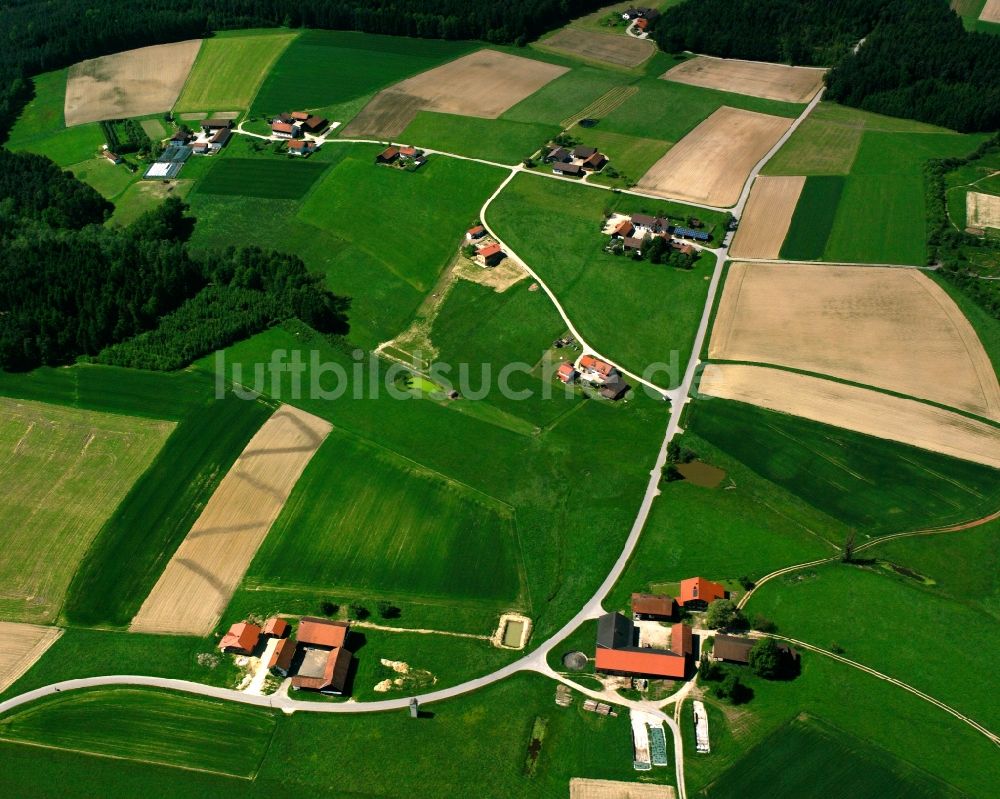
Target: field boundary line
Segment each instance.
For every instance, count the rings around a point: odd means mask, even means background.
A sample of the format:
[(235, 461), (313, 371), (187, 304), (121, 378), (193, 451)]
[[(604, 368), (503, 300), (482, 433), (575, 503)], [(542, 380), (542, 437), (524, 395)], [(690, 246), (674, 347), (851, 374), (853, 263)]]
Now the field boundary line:
[[(254, 776), (242, 776), (222, 771), (147, 759), (139, 757), (134, 757), (97, 752), (76, 748), (0, 736), (0, 742), (66, 752), (114, 760), (134, 762), (163, 767), (210, 774), (239, 780), (252, 781)], [(272, 737), (273, 730), (278, 725), (272, 725)]]
[(773, 637), (825, 656), (842, 663), (851, 666), (877, 678), (895, 685), (912, 694), (930, 703), (971, 727), (986, 737), (995, 745), (1000, 747), (1000, 737), (973, 719), (963, 714), (941, 701), (902, 681), (855, 661), (821, 648), (790, 637), (774, 634)]
[[(277, 62), (285, 53), (302, 35), (304, 29), (301, 28), (290, 32), (293, 34), (289, 39), (285, 47), (275, 54), (274, 58), (267, 66), (267, 70), (261, 70), (259, 78), (249, 98), (246, 109), (243, 110), (243, 115), (248, 117), (258, 94), (264, 82), (271, 74)], [(288, 30), (283, 30), (281, 34), (277, 33), (271, 35), (279, 36), (283, 34), (287, 34)]]

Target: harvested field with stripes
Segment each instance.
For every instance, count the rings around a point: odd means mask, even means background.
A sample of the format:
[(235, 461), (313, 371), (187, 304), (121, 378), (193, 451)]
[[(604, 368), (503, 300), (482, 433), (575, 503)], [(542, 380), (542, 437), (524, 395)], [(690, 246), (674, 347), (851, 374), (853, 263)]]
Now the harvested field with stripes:
[(839, 265), (752, 264), (736, 262), (730, 266), (711, 337), (708, 356), (713, 359), (772, 364), (819, 373), (929, 400), (1000, 421), (1000, 389), (989, 358), (972, 327), (952, 300), (938, 285), (917, 269)]
[(992, 195), (973, 191), (969, 191), (966, 195), (967, 225), (973, 227), (987, 227), (1000, 229), (1000, 196)]
[(1000, 23), (1000, 0), (987, 0), (980, 15), (979, 19), (986, 22)]
[(660, 77), (665, 80), (712, 89), (794, 103), (808, 103), (822, 87), (825, 68), (791, 66), (782, 64), (699, 56), (676, 65)]
[(102, 120), (128, 118), (169, 111), (174, 105), (183, 87), (201, 46), (201, 40), (186, 41), (135, 49), (77, 63), (68, 70), (64, 112), (66, 126)]
[(669, 151), (639, 180), (638, 189), (660, 196), (719, 207), (727, 207), (736, 204), (744, 184), (752, 169), (778, 141), (791, 125), (792, 119), (722, 106), (700, 124)]
[(483, 49), (400, 82), (378, 94), (342, 131), (343, 137), (398, 137), (420, 110), (492, 119), (566, 72), (568, 68), (490, 50)]
[(737, 232), (730, 248), (732, 257), (771, 259), (777, 258), (790, 225), (793, 213), (805, 182), (805, 177), (768, 177), (758, 176), (754, 182)]
[(32, 666), (59, 637), (63, 632), (58, 628), (0, 621), (0, 638), (3, 642), (3, 646), (0, 650), (0, 694), (4, 691)]
[(738, 364), (708, 364), (702, 376), (699, 391), (705, 395), (747, 403), (880, 438), (887, 439), (1000, 469), (1000, 428), (932, 405), (834, 381), (773, 368)]
[(539, 43), (541, 47), (583, 59), (602, 62), (617, 66), (630, 68), (639, 66), (655, 52), (656, 46), (652, 41), (625, 36), (588, 31), (570, 27), (561, 30), (549, 38)]
[(263, 425), (223, 479), (135, 617), (130, 629), (141, 632), (207, 635), (219, 620), (235, 589), (307, 464), (333, 427), (328, 422), (290, 406), (281, 406)]
[(633, 86), (621, 86), (610, 90), (581, 111), (559, 122), (564, 129), (570, 128), (582, 119), (593, 118), (599, 119), (611, 113), (639, 91), (639, 87)]

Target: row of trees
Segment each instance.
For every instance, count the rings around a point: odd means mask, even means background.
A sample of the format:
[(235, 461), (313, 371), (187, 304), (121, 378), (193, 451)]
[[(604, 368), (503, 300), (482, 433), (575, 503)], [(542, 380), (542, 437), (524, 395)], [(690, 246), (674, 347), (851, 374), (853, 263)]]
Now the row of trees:
[(962, 131), (995, 130), (1000, 127), (1000, 49), (993, 35), (966, 31), (946, 0), (827, 0), (810, 4), (798, 0), (688, 0), (662, 14), (653, 34), (660, 47), (670, 53), (687, 49), (720, 56), (834, 67), (827, 76), (827, 99), (879, 113), (916, 119)]
[(322, 276), (310, 274), (298, 257), (248, 247), (194, 256), (185, 244), (193, 226), (180, 199), (171, 198), (124, 230), (102, 226), (113, 207), (92, 190), (42, 156), (0, 150), (0, 368), (11, 371), (69, 362), (81, 355), (97, 356), (107, 363), (158, 369), (176, 369), (200, 356), (294, 316), (322, 333), (345, 333), (347, 301), (325, 290)]

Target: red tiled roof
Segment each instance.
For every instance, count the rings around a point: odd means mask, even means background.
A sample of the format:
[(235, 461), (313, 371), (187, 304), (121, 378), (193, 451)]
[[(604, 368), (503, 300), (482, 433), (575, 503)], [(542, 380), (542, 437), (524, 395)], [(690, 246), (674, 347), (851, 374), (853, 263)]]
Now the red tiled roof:
[(266, 620), (261, 631), (263, 635), (269, 635), (280, 638), (284, 637), (288, 630), (289, 626), (286, 620), (277, 617), (273, 617)]
[(318, 129), (325, 126), (328, 121), (327, 119), (316, 115), (311, 115), (305, 121), (305, 126), (312, 130)]
[(379, 154), (379, 158), (387, 160), (395, 158), (399, 155), (399, 147), (395, 146), (388, 147)]
[(246, 652), (252, 651), (258, 643), (261, 631), (260, 626), (244, 621), (233, 624), (220, 641), (219, 646), (220, 650), (237, 649)]
[(268, 668), (279, 668), (286, 671), (290, 666), (296, 650), (296, 643), (295, 639), (289, 638), (279, 640), (273, 652)]
[(571, 363), (564, 363), (559, 366), (558, 373), (561, 377), (570, 378), (576, 371), (574, 367)]
[(344, 689), (352, 655), (351, 652), (341, 647), (339, 647), (329, 652), (322, 677), (308, 677), (297, 675), (292, 678), (292, 685), (298, 688), (306, 688), (316, 690), (325, 690), (331, 688), (337, 691), (343, 691)]
[(330, 621), (313, 617), (303, 617), (298, 628), (298, 640), (302, 645), (329, 648), (340, 647), (344, 645), (349, 627), (346, 622)]
[(671, 653), (633, 649), (624, 650), (597, 648), (595, 667), (597, 671), (612, 671), (640, 675), (675, 678), (684, 678), (686, 671), (687, 659)]
[(291, 113), (292, 119), (301, 121), (308, 120), (311, 115), (307, 112), (299, 111), (295, 111)]
[(315, 143), (309, 140), (295, 140), (290, 142), (288, 146), (290, 150), (300, 150), (313, 149)]
[(598, 359), (591, 355), (586, 355), (581, 358), (580, 363), (581, 368), (590, 369), (607, 378), (614, 371), (614, 367), (608, 363)]
[(679, 602), (683, 604), (693, 601), (702, 601), (708, 603), (725, 597), (725, 588), (719, 584), (700, 577), (694, 577), (681, 581)]
[(634, 226), (630, 220), (626, 219), (620, 222), (614, 229), (614, 234), (625, 237), (627, 236), (631, 236), (634, 231)]
[(473, 236), (477, 236), (485, 232), (485, 229), (483, 225), (476, 225), (468, 230), (467, 233)]
[(691, 655), (693, 651), (692, 634), (692, 628), (685, 624), (681, 623), (677, 623), (672, 626), (671, 638), (670, 641), (671, 649), (676, 655), (683, 656)]
[(483, 257), (488, 257), (501, 252), (501, 246), (495, 242), (484, 246), (478, 249), (477, 254)]
[(638, 593), (631, 594), (631, 608), (634, 613), (650, 615), (671, 616), (675, 610), (675, 600), (670, 596)]
[(287, 133), (292, 134), (296, 128), (290, 123), (277, 121), (271, 124), (272, 132), (281, 133)]

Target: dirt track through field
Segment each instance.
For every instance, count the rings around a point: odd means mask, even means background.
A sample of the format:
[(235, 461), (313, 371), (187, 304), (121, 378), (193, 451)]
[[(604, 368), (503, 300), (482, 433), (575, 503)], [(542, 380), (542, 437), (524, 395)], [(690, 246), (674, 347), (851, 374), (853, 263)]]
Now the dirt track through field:
[(1000, 469), (1000, 428), (931, 405), (829, 380), (767, 367), (732, 364), (709, 364), (705, 369), (699, 388), (701, 394), (743, 402), (869, 435), (899, 442)]
[(238, 584), (305, 467), (332, 428), (328, 422), (291, 406), (281, 406), (254, 436), (221, 482), (133, 620), (130, 630), (144, 632), (208, 635), (218, 622)]
[(652, 41), (614, 34), (608, 34), (572, 28), (564, 28), (549, 38), (539, 43), (542, 47), (551, 49), (588, 60), (594, 60), (625, 67), (636, 67), (648, 59), (655, 51), (656, 47)]
[(781, 64), (699, 56), (676, 65), (662, 75), (662, 79), (691, 85), (781, 101), (796, 103), (808, 103), (822, 87), (824, 68), (794, 67)]
[(989, 359), (974, 330), (948, 295), (930, 277), (915, 269), (839, 265), (738, 263), (731, 264), (711, 337), (708, 356), (713, 359), (774, 364), (824, 374), (937, 402), (1000, 421), (1000, 389)]
[(485, 49), (468, 55), (405, 80), (379, 93), (343, 130), (341, 135), (347, 138), (377, 137), (392, 138), (399, 136), (420, 109), (483, 118), (497, 118), (506, 110), (566, 72), (568, 68)]
[(169, 111), (177, 100), (201, 46), (201, 40), (190, 40), (171, 44), (159, 45), (131, 50), (77, 63), (68, 70), (64, 112), (67, 126), (102, 120), (133, 117)]
[(753, 185), (735, 237), (730, 248), (730, 253), (733, 257), (771, 259), (777, 258), (790, 225), (791, 219), (805, 182), (805, 177), (770, 177), (758, 176)]
[(1000, 196), (992, 195), (973, 191), (969, 191), (966, 196), (967, 218), (967, 225), (973, 227), (987, 227), (1000, 229)]
[(980, 15), (979, 19), (987, 22), (1000, 23), (1000, 0), (987, 0)]
[(62, 630), (58, 628), (0, 621), (0, 640), (3, 644), (0, 648), (0, 692), (4, 691), (30, 668), (62, 634)]
[(752, 169), (789, 128), (794, 120), (722, 106), (701, 123), (653, 165), (639, 181), (637, 188), (656, 195), (726, 208), (735, 204)]

